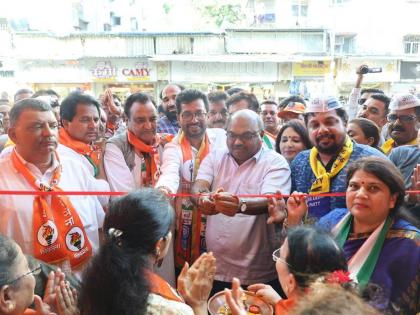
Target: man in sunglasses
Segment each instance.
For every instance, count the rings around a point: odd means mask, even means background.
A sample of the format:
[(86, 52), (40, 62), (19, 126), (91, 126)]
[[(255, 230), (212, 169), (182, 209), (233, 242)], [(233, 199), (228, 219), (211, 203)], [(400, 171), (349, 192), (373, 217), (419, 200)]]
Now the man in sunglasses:
[(396, 94), (392, 99), (389, 106), (390, 112), (387, 117), (389, 125), (389, 131), (390, 139), (387, 140), (381, 148), (385, 154), (389, 154), (396, 147), (404, 145), (417, 145), (417, 133), (419, 128), (420, 110), (420, 100), (415, 96), (409, 93), (405, 94)]

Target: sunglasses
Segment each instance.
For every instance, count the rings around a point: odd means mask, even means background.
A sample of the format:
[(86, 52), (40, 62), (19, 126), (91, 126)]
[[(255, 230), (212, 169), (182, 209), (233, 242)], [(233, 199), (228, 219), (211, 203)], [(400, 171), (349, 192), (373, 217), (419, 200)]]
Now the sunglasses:
[(417, 117), (413, 115), (399, 115), (401, 116), (394, 114), (389, 114), (387, 117), (388, 122), (392, 122), (392, 123), (398, 120), (403, 123), (408, 123), (413, 121), (417, 119)]
[(358, 101), (358, 102), (359, 105), (363, 105), (366, 101), (368, 99), (364, 98), (360, 98)]

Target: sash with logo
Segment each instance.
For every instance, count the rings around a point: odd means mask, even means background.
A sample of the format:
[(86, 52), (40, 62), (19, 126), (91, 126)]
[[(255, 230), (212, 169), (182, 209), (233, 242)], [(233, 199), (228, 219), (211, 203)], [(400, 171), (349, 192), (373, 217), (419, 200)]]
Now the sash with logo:
[(176, 290), (169, 285), (166, 281), (156, 274), (146, 269), (145, 273), (149, 283), (151, 293), (161, 296), (166, 299), (182, 303), (185, 303), (182, 297), (178, 294)]
[(348, 162), (353, 151), (353, 144), (350, 138), (346, 136), (345, 142), (343, 147), (333, 164), (330, 172), (326, 171), (324, 165), (317, 159), (318, 151), (316, 147), (313, 147), (310, 152), (309, 160), (311, 168), (316, 177), (316, 179), (311, 186), (310, 193), (314, 194), (325, 193), (330, 192), (330, 179), (336, 176), (345, 166)]
[[(387, 155), (391, 152), (392, 148), (396, 147), (395, 146), (395, 141), (391, 138), (390, 138), (383, 144), (381, 148), (383, 152)], [(405, 145), (417, 145), (417, 138), (414, 139)]]
[[(186, 261), (191, 265), (201, 254), (206, 251), (205, 235), (206, 217), (188, 198), (177, 197), (175, 201), (175, 207), (177, 215), (177, 231), (175, 241), (175, 265), (181, 269)], [(206, 132), (196, 156), (193, 160), (193, 157), (191, 145), (182, 131), (179, 136), (179, 144), (180, 142), (183, 158), (183, 168), (188, 166), (190, 174), (188, 179), (181, 173), (181, 193), (189, 194), (191, 187), (195, 180), (200, 164), (209, 152), (210, 145), (207, 133)]]
[[(384, 243), (387, 234), (393, 223), (392, 218), (388, 216), (373, 232), (351, 258), (348, 262), (349, 271), (352, 278), (358, 282), (360, 290), (364, 289), (369, 281), (374, 270)], [(336, 239), (339, 245), (343, 248), (350, 232), (353, 219), (352, 215), (349, 213), (333, 228), (332, 232)]]
[(99, 147), (94, 145), (90, 145), (80, 141), (73, 139), (64, 128), (60, 128), (59, 133), (59, 142), (63, 145), (68, 147), (80, 154), (84, 156), (90, 163), (94, 169), (94, 174), (95, 178), (98, 175), (101, 156), (101, 151)]
[[(33, 204), (33, 231), (34, 257), (48, 263), (58, 263), (64, 261), (68, 261), (73, 269), (86, 262), (92, 256), (92, 248), (79, 216), (68, 197), (64, 195), (53, 195), (51, 196), (35, 196)], [(49, 185), (41, 183), (31, 172), (26, 166), (23, 160), (14, 149), (11, 156), (12, 163), (15, 168), (27, 181), (36, 191), (63, 191), (56, 185), (59, 183), (61, 175), (61, 166), (58, 166), (54, 171)], [(50, 206), (47, 199), (51, 198)], [(55, 159), (59, 160), (57, 154)]]
[(154, 186), (158, 179), (160, 175), (160, 156), (158, 151), (158, 147), (162, 141), (171, 141), (164, 135), (156, 134), (156, 138), (153, 145), (148, 145), (146, 144), (132, 133), (131, 131), (127, 130), (127, 137), (128, 141), (134, 148), (136, 153), (142, 160), (141, 180), (143, 188), (144, 187)]

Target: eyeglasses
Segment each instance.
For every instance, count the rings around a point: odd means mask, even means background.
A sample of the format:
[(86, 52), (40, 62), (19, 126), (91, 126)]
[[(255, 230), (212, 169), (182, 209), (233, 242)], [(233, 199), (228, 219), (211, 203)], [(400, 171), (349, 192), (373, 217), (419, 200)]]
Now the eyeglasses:
[(185, 121), (190, 121), (194, 118), (192, 117), (196, 117), (197, 120), (200, 120), (205, 118), (206, 114), (205, 112), (200, 112), (202, 111), (194, 113), (188, 112), (182, 112), (181, 115), (182, 119), (187, 120)]
[(359, 105), (363, 105), (366, 101), (368, 99), (364, 98), (360, 98), (358, 101), (358, 102)]
[(251, 140), (259, 134), (258, 132), (246, 132), (242, 134), (238, 135), (231, 132), (227, 132), (227, 139), (230, 141), (234, 141), (238, 139), (239, 139), (243, 142), (249, 141)]
[(38, 265), (38, 266), (24, 274), (20, 276), (9, 282), (8, 283), (8, 284), (12, 284), (27, 276), (32, 274), (32, 275), (36, 276), (36, 275), (40, 274), (41, 270), (41, 265)]
[(399, 116), (395, 114), (389, 114), (387, 117), (388, 122), (394, 122), (398, 120), (398, 119), (402, 122), (404, 123), (408, 123), (413, 121), (417, 119), (417, 117), (413, 115), (403, 115)]
[(285, 261), (285, 260), (280, 257), (280, 248), (279, 248), (275, 250), (272, 254), (273, 261), (275, 262), (279, 261), (285, 264), (290, 268), (291, 268), (291, 265)]
[(225, 110), (224, 110), (220, 112), (214, 111), (209, 111), (208, 114), (210, 116), (217, 116), (215, 115), (219, 114), (223, 117), (224, 117), (228, 116), (228, 112)]

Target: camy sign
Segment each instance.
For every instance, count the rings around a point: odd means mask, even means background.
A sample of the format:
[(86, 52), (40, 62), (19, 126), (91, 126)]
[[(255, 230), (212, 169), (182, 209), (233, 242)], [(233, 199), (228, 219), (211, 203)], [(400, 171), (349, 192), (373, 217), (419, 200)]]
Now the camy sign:
[(123, 68), (122, 71), (122, 75), (126, 77), (128, 81), (150, 81), (151, 72), (151, 68), (148, 67), (147, 63), (137, 63), (134, 68)]

